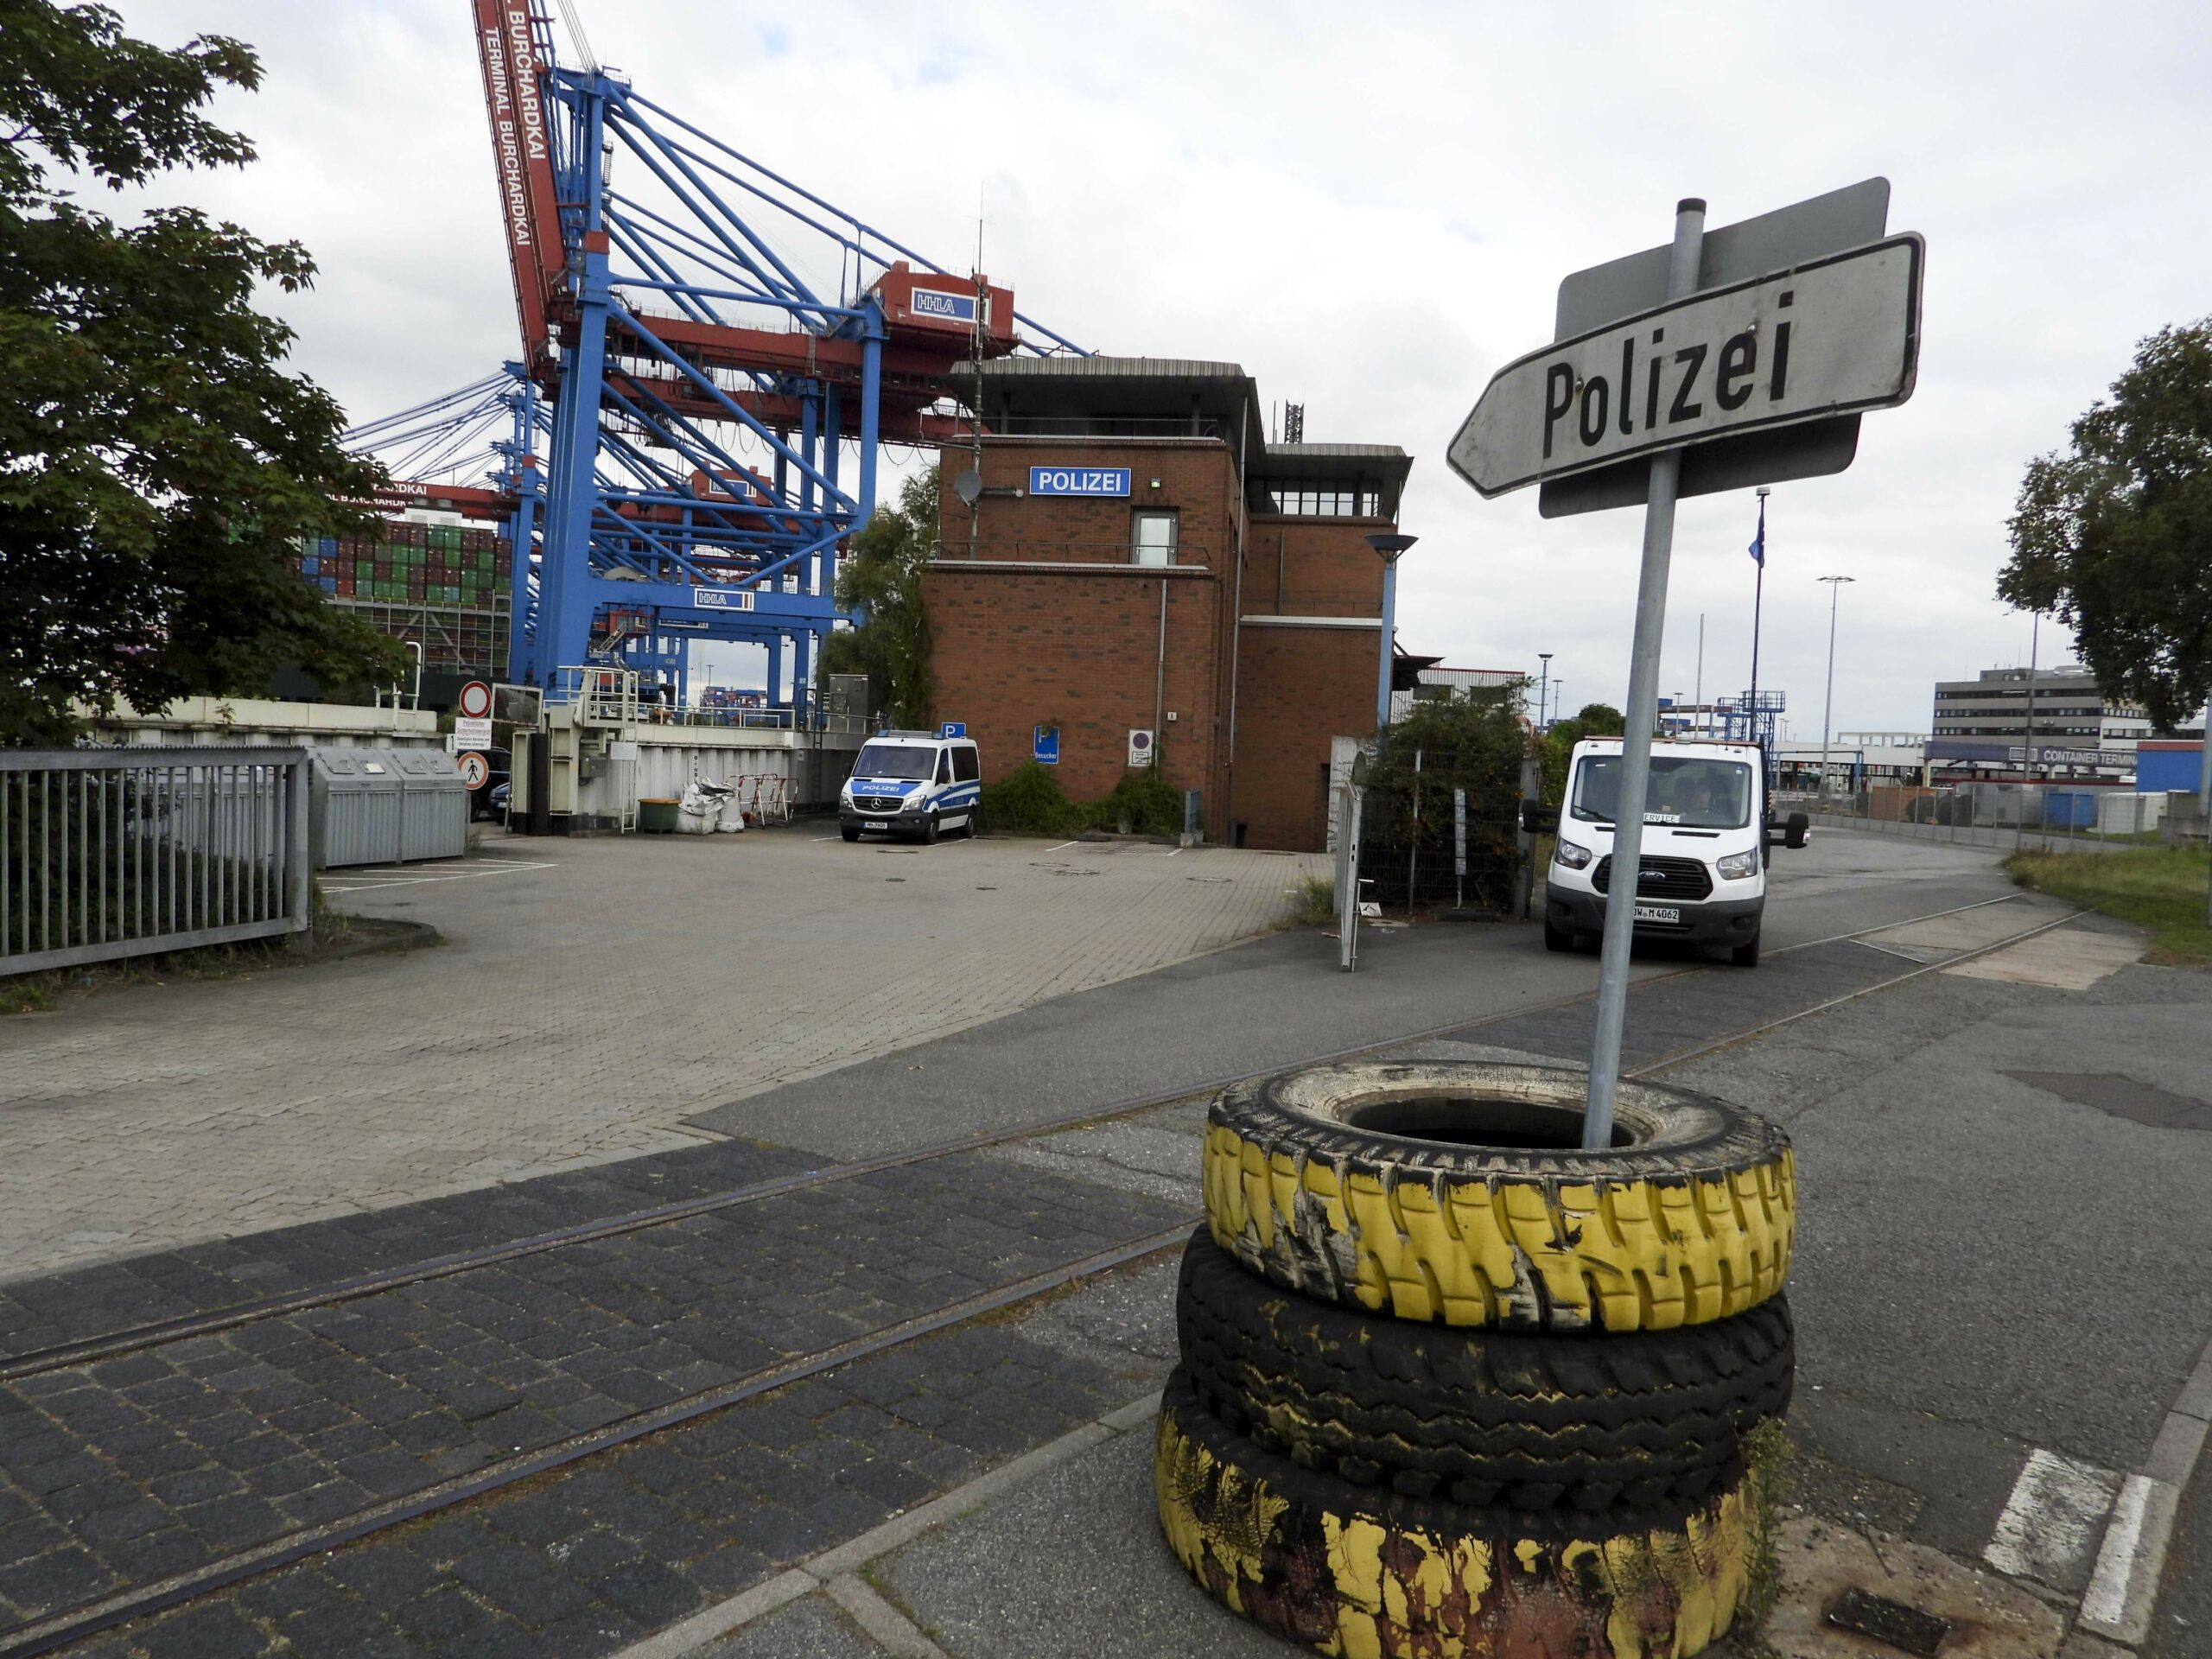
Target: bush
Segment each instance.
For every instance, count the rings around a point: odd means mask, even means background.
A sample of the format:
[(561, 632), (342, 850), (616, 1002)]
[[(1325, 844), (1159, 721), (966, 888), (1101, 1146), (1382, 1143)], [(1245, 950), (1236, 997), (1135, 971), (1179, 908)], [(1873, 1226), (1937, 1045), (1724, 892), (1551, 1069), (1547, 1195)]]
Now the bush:
[(1090, 810), (1095, 826), (1118, 833), (1166, 836), (1179, 836), (1184, 826), (1184, 793), (1163, 779), (1154, 766), (1128, 769), (1110, 792)]
[(1033, 761), (1022, 763), (999, 783), (983, 787), (979, 802), (984, 824), (995, 832), (1048, 836), (1069, 836), (1079, 833), (1090, 822), (1087, 809), (1066, 798), (1052, 769)]

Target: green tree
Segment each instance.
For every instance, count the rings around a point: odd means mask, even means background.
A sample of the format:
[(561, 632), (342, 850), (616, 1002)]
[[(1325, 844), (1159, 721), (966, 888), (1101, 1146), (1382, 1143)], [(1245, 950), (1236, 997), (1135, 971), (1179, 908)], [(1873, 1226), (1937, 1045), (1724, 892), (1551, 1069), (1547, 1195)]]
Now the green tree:
[(838, 569), (835, 594), (840, 606), (861, 616), (858, 626), (833, 633), (823, 643), (822, 673), (862, 674), (869, 678), (870, 708), (887, 714), (893, 727), (924, 730), (933, 723), (934, 686), (931, 635), (922, 601), (922, 580), (938, 535), (939, 489), (937, 470), (931, 467), (904, 481), (896, 506), (879, 506), (866, 525), (853, 536)]
[(1999, 596), (2020, 607), (2053, 612), (2075, 632), (2081, 653), (2106, 695), (2142, 703), (2156, 724), (2171, 728), (2190, 716), (2212, 690), (2212, 317), (2185, 327), (2168, 327), (2139, 344), (2132, 366), (2071, 427), (2071, 453), (2045, 454), (2029, 462), (2009, 530), (2013, 556), (1997, 582)]
[(92, 181), (119, 191), (183, 166), (242, 166), (255, 155), (250, 142), (199, 113), (221, 86), (257, 86), (259, 61), (245, 44), (212, 35), (171, 51), (125, 35), (108, 7), (0, 0), (0, 745), (66, 742), (80, 728), (71, 705), (157, 707), (179, 696), (258, 690), (274, 668), (296, 663), (327, 683), (391, 680), (399, 671), (399, 647), (344, 616), (290, 565), (290, 543), (359, 523), (332, 498), (365, 496), (381, 474), (340, 448), (342, 410), (309, 379), (283, 371), (293, 331), (252, 308), (257, 283), (294, 293), (311, 283), (315, 265), (298, 244), (269, 244), (188, 207), (159, 208), (122, 225), (82, 204), (73, 188)]
[(1541, 798), (1548, 805), (1557, 806), (1561, 803), (1573, 744), (1587, 737), (1620, 737), (1625, 733), (1625, 716), (1610, 705), (1594, 702), (1586, 705), (1573, 717), (1554, 722), (1545, 735), (1540, 756), (1542, 779)]

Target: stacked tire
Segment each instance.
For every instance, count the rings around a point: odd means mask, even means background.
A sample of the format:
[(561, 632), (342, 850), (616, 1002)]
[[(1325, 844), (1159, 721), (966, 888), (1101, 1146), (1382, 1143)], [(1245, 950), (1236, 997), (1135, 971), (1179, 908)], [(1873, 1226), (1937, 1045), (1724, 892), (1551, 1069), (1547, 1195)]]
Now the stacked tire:
[(1788, 1406), (1795, 1364), (1785, 1281), (1795, 1212), (1791, 1149), (1779, 1128), (1719, 1101), (1645, 1084), (1621, 1085), (1611, 1148), (1580, 1151), (1585, 1076), (1565, 1069), (1447, 1064), (1322, 1065), (1230, 1089), (1212, 1103), (1205, 1149), (1206, 1220), (1185, 1251), (1178, 1294), (1179, 1363), (1162, 1400), (1154, 1466), (1160, 1515), (1172, 1549), (1205, 1591), (1262, 1627), (1325, 1652), (1351, 1656), (1580, 1655), (1685, 1659), (1727, 1630), (1745, 1594), (1751, 1552), (1745, 1438)]

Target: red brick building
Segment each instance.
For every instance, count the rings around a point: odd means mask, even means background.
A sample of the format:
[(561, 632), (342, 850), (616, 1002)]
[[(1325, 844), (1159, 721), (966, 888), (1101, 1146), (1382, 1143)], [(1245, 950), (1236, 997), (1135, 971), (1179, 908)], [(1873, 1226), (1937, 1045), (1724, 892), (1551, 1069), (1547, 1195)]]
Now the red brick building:
[(981, 747), (986, 783), (1031, 759), (1035, 727), (1058, 727), (1060, 784), (1071, 798), (1097, 798), (1123, 775), (1133, 732), (1156, 733), (1160, 772), (1178, 789), (1199, 789), (1207, 838), (1271, 849), (1322, 849), (1332, 738), (1370, 735), (1376, 728), (1383, 565), (1364, 537), (1393, 528), (1410, 458), (1394, 445), (1269, 444), (1254, 382), (1235, 364), (1096, 357), (1003, 359), (984, 365), (981, 491), (971, 508), (955, 484), (976, 461), (971, 448), (943, 452), (941, 545), (925, 581), (941, 719), (964, 721)]

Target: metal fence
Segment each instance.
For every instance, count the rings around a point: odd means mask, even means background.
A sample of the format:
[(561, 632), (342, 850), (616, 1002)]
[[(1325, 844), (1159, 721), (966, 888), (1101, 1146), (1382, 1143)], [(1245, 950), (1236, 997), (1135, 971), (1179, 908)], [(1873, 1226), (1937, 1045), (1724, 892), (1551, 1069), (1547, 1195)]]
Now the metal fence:
[(2152, 843), (2170, 837), (2194, 815), (2194, 800), (2185, 797), (2177, 809), (2168, 794), (2056, 784), (1971, 783), (1941, 786), (1879, 786), (1829, 798), (1777, 792), (1777, 810), (1808, 810), (1815, 823), (1946, 843), (1998, 849), (2085, 850)]
[(1385, 912), (1420, 912), (1457, 906), (1507, 915), (1514, 911), (1523, 860), (1516, 818), (1497, 817), (1498, 803), (1446, 785), (1402, 789), (1372, 788), (1365, 790), (1357, 856), (1362, 899), (1379, 904)]
[(308, 756), (301, 748), (189, 747), (0, 752), (0, 849), (4, 849), (5, 880), (0, 883), (0, 975), (59, 968), (138, 955), (303, 932), (310, 925)]

